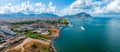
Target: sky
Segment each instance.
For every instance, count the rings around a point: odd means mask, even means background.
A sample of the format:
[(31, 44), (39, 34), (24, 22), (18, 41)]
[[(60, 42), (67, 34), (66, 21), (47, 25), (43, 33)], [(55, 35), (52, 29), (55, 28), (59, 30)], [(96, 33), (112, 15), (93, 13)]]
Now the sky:
[(120, 15), (120, 0), (0, 0), (0, 14), (6, 14), (17, 13), (21, 12), (20, 13), (29, 14), (33, 13), (32, 14), (49, 13), (51, 13), (56, 14), (60, 16), (69, 15), (78, 14), (76, 13), (84, 12), (88, 13), (92, 15)]

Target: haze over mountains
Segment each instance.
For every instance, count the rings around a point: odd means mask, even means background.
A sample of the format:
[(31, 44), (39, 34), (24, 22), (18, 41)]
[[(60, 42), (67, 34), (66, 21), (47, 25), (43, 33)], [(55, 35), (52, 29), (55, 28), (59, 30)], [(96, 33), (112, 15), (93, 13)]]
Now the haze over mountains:
[(58, 17), (58, 15), (47, 13), (35, 14), (29, 14), (17, 13), (13, 13), (11, 14), (0, 14), (0, 17)]
[(1, 19), (2, 18), (7, 17), (13, 18), (11, 17), (21, 17), (19, 18), (24, 17), (54, 17), (52, 18), (57, 17), (83, 17), (81, 16), (87, 17), (91, 17), (91, 15), (84, 12), (80, 12), (82, 13), (79, 13), (72, 15), (59, 16), (55, 14), (50, 13), (46, 13), (36, 14), (28, 14), (18, 13), (6, 14), (0, 14)]

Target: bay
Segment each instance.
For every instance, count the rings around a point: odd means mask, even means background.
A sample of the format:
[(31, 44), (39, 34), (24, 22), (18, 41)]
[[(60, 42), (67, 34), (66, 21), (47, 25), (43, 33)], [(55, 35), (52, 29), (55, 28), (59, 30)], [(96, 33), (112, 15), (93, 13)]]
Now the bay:
[[(73, 27), (71, 26), (66, 26), (61, 29), (61, 31), (60, 36), (56, 39), (54, 40), (54, 44), (57, 51), (58, 52), (120, 52), (120, 18), (116, 18), (102, 17), (95, 17), (91, 18), (87, 20), (86, 20), (79, 18), (70, 18), (71, 24), (75, 25)], [(86, 29), (84, 30), (83, 30), (79, 27), (83, 26)]]

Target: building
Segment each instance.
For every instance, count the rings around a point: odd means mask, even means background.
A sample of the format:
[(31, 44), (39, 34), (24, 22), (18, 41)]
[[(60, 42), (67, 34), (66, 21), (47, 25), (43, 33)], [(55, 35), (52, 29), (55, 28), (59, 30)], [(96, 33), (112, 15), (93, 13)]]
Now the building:
[(7, 36), (2, 32), (0, 30), (0, 37), (3, 38)]
[(0, 29), (0, 31), (7, 35), (11, 36), (15, 36), (17, 34), (12, 31), (6, 26), (1, 26)]

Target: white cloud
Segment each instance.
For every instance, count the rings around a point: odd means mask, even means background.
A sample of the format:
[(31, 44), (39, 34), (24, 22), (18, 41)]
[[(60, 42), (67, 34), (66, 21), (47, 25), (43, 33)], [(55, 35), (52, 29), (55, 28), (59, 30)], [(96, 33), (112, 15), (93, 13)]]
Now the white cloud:
[(49, 1), (48, 8), (47, 7), (46, 12), (51, 13), (55, 13), (56, 11), (56, 6), (53, 6), (51, 1), (50, 3)]
[(38, 14), (39, 13), (55, 13), (56, 11), (56, 6), (53, 6), (52, 2), (51, 2), (47, 5), (44, 4), (40, 2), (39, 3), (31, 4), (29, 0), (27, 2), (23, 2), (23, 3), (16, 5), (12, 5), (11, 3), (4, 5), (6, 6), (1, 6), (0, 9), (0, 14), (9, 13), (14, 13), (21, 12), (25, 14), (34, 13)]
[(86, 9), (90, 7), (88, 6), (92, 4), (88, 4), (91, 3), (91, 0), (86, 1), (84, 0), (78, 0), (74, 2), (69, 6), (68, 6), (61, 11), (60, 14), (60, 15), (64, 15), (69, 14), (69, 15), (74, 14), (80, 12), (81, 12)]
[(37, 13), (43, 13), (46, 9), (46, 5), (41, 3), (41, 2), (37, 3), (34, 5), (37, 6), (34, 12)]
[(120, 0), (104, 0), (100, 1), (88, 0), (77, 0), (68, 6), (64, 8), (60, 11), (56, 11), (57, 7), (56, 9), (56, 5), (55, 7), (52, 2), (50, 2), (47, 4), (43, 4), (42, 2), (34, 3), (35, 4), (32, 3), (28, 0), (27, 2), (23, 2), (23, 3), (17, 5), (13, 5), (10, 3), (7, 4), (3, 6), (0, 6), (0, 14), (9, 13), (14, 13), (21, 12), (26, 14), (31, 13), (39, 14), (40, 13), (52, 13), (60, 15), (60, 16), (67, 15), (75, 14), (81, 12), (85, 12), (96, 15), (99, 14), (120, 14)]
[[(18, 12), (22, 12), (26, 14), (31, 13), (33, 12), (34, 8), (35, 7), (31, 5), (29, 0), (27, 2), (23, 2), (23, 3), (17, 6), (15, 6), (19, 8), (15, 8), (18, 9)], [(18, 7), (18, 6), (19, 6), (20, 7)]]
[(120, 14), (120, 1), (118, 0), (114, 0), (110, 2), (110, 3), (103, 7), (97, 7), (99, 8), (96, 7), (94, 12), (92, 13), (95, 14), (114, 14), (112, 15), (116, 14)]
[(91, 9), (92, 10), (94, 6), (101, 5), (101, 3), (97, 2), (99, 4), (97, 4), (94, 2), (93, 4), (92, 0), (86, 0), (88, 1), (84, 0), (77, 0), (74, 2), (69, 6), (68, 6), (61, 11), (60, 14), (60, 15), (64, 15), (69, 14), (69, 15), (74, 14), (81, 12), (85, 12)]
[(107, 13), (112, 13), (110, 12), (115, 13), (119, 13), (120, 15), (120, 0), (115, 0), (113, 1), (104, 8), (102, 9), (106, 10)]
[(33, 8), (32, 4), (31, 6), (29, 1), (25, 2), (21, 3), (23, 4), (13, 5), (10, 3), (9, 3), (4, 6), (0, 7), (1, 10), (5, 12), (1, 12), (1, 14), (8, 13), (15, 13), (20, 12), (27, 13), (32, 12), (34, 8)]
[(53, 6), (53, 3), (51, 2), (50, 1), (48, 5), (43, 4), (40, 2), (38, 3), (36, 3), (35, 6), (37, 6), (34, 12), (37, 13), (55, 13), (56, 11), (56, 6)]
[(109, 0), (95, 1), (93, 3), (93, 0), (86, 0), (88, 1), (84, 0), (77, 0), (70, 5), (63, 9), (60, 13), (60, 15), (74, 14), (81, 12), (86, 12), (94, 15), (103, 14), (120, 14), (120, 0)]
[(1, 6), (0, 8), (0, 14), (6, 13), (5, 12)]

